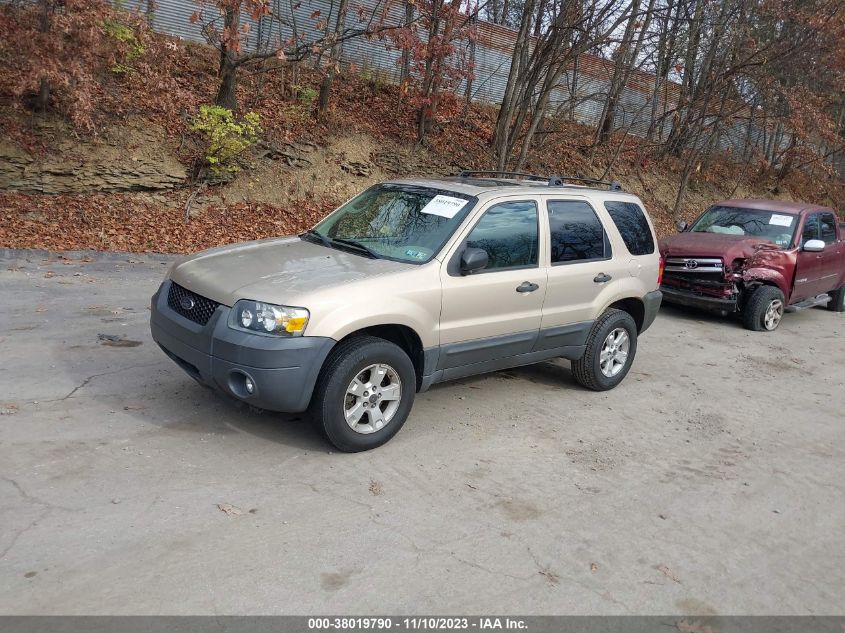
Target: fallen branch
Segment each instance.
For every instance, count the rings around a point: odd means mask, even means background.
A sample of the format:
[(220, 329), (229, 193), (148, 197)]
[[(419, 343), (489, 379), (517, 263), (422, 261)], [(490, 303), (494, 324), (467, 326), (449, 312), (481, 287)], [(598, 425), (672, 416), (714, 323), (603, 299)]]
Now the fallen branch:
[(186, 202), (184, 210), (185, 216), (185, 223), (188, 224), (190, 219), (190, 213), (191, 205), (198, 193), (206, 188), (206, 183), (201, 183), (194, 191), (189, 197)]

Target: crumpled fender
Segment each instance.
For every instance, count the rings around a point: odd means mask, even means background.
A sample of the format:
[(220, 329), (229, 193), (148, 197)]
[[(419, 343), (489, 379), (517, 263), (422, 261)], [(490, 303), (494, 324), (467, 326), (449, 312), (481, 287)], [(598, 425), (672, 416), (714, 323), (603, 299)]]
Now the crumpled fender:
[(768, 283), (775, 285), (782, 291), (787, 301), (792, 293), (792, 277), (793, 279), (797, 259), (795, 251), (787, 251), (763, 246), (757, 249), (753, 255), (747, 259), (742, 270), (742, 278), (745, 283), (757, 281)]
[(747, 268), (743, 271), (742, 278), (744, 282), (749, 283), (756, 281), (760, 281), (775, 285), (783, 292), (785, 297), (788, 297), (790, 293), (790, 285), (783, 276), (782, 272), (766, 268), (755, 267), (757, 268)]

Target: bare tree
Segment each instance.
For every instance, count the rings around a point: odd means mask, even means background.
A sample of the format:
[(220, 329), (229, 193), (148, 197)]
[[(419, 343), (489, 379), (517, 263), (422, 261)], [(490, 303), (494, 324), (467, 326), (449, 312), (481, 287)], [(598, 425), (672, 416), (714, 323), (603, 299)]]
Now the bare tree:
[(516, 164), (517, 171), (523, 168), (535, 134), (546, 115), (552, 93), (559, 85), (562, 75), (576, 57), (602, 42), (628, 18), (632, 10), (632, 2), (623, 3), (576, 0), (562, 0), (549, 27), (538, 39), (530, 51), (528, 37), (536, 0), (526, 0), (520, 30), (518, 34), (505, 93), (498, 115), (493, 142), (499, 169), (504, 170), (510, 161), (513, 150), (519, 145), (519, 153)]

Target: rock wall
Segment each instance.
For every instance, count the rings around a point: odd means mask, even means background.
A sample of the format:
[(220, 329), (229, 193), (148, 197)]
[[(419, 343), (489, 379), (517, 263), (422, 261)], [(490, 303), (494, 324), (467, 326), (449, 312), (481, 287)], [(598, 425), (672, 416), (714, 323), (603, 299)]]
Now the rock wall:
[(13, 190), (54, 194), (83, 193), (98, 191), (150, 191), (170, 189), (182, 185), (187, 177), (185, 168), (175, 156), (170, 141), (162, 128), (145, 122), (135, 122), (109, 129), (100, 138), (93, 140), (78, 140), (60, 123), (45, 122), (39, 125), (37, 132), (48, 149), (42, 156), (33, 156), (6, 138), (0, 138), (0, 190)]

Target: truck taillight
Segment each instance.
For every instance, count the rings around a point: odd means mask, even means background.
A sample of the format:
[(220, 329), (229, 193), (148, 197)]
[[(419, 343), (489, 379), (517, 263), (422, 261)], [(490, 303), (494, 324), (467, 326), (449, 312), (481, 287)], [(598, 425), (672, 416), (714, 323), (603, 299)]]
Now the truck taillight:
[(657, 281), (658, 288), (661, 284), (664, 271), (664, 261), (662, 257), (663, 256), (659, 256), (659, 263)]

